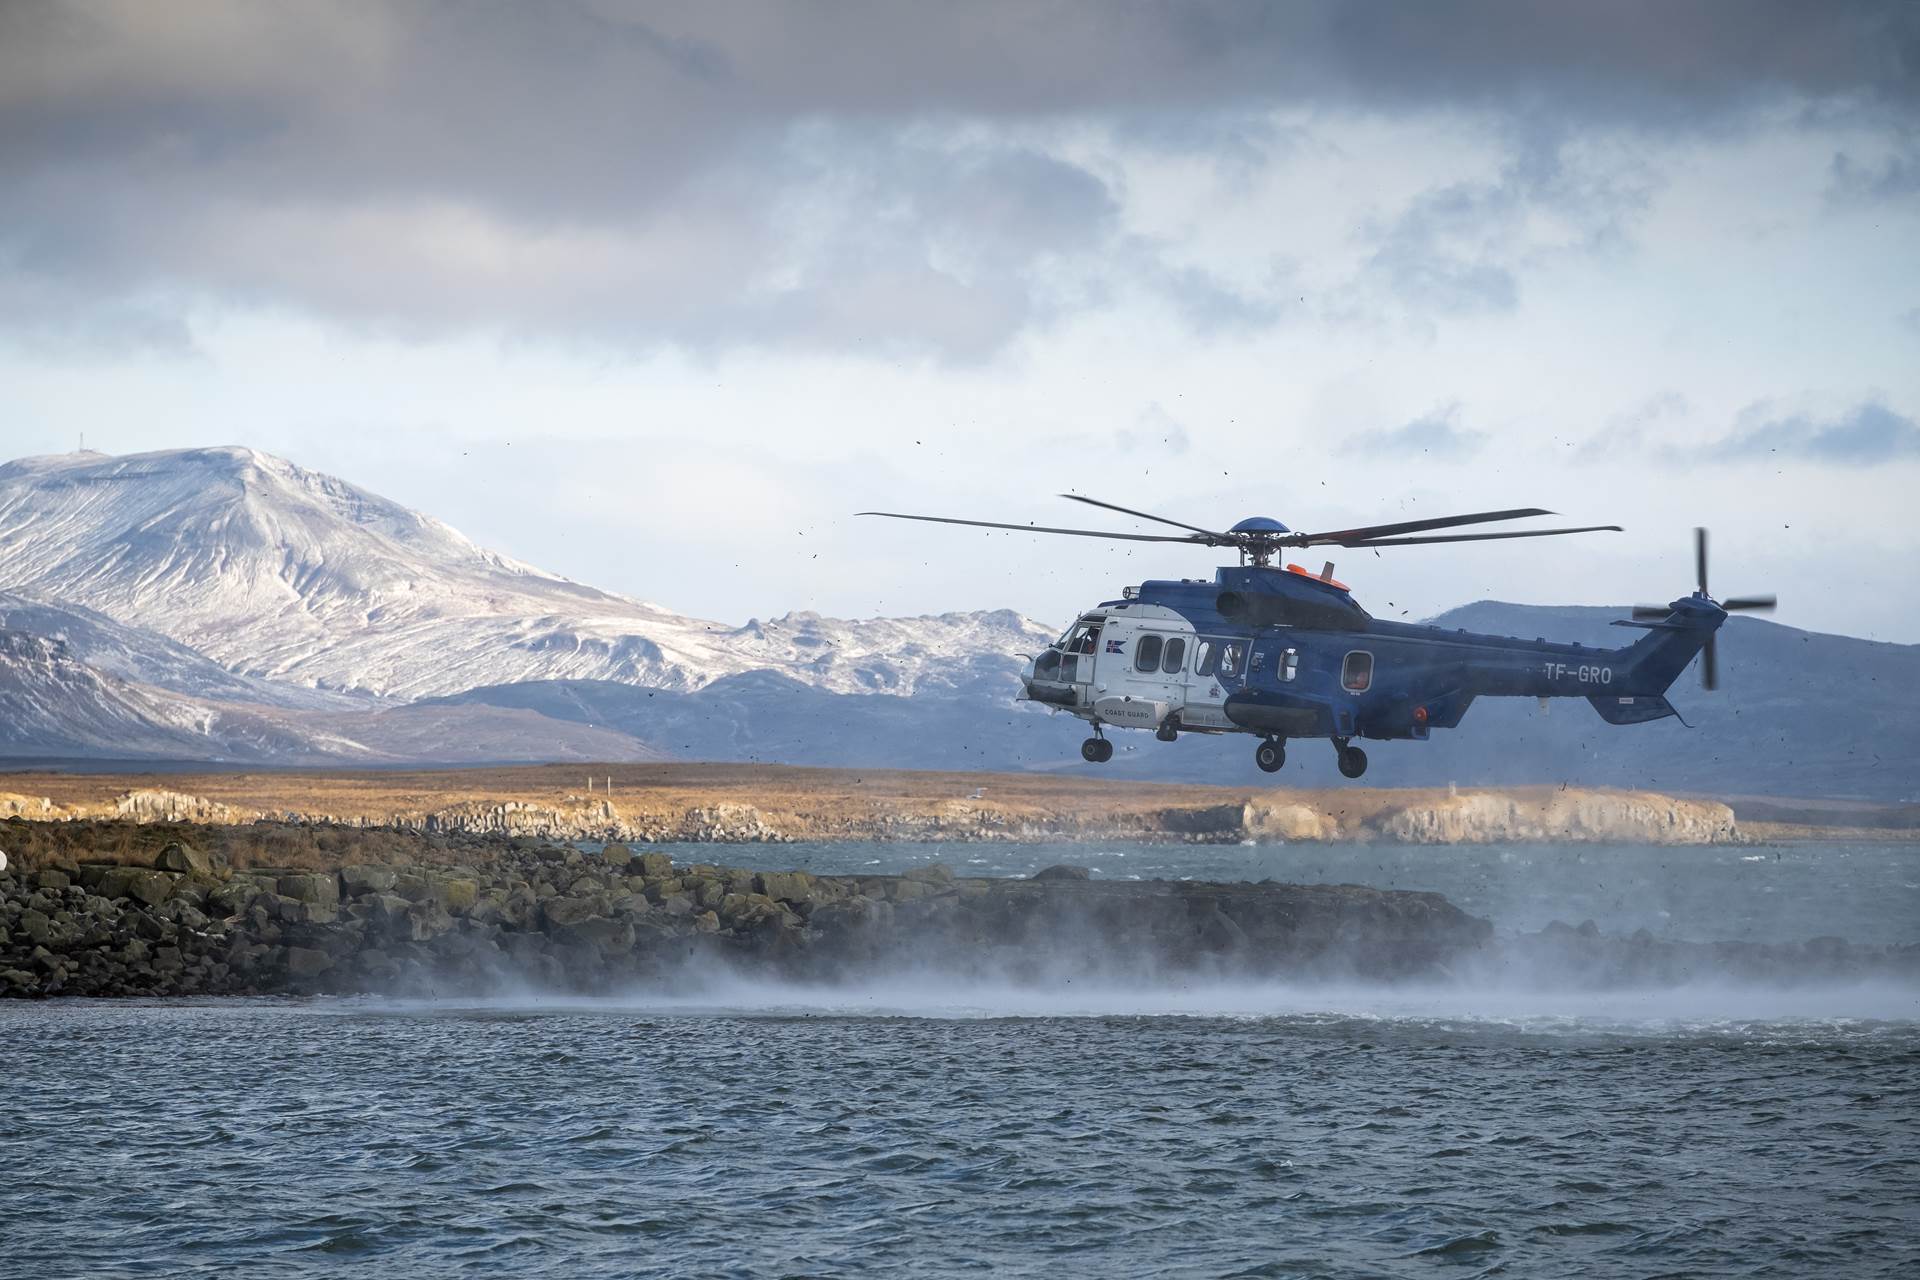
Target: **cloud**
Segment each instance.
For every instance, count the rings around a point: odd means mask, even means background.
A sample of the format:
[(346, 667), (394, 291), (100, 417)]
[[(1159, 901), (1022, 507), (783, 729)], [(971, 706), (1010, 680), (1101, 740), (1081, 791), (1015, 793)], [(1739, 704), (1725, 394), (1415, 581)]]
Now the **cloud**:
[(1750, 424), (1702, 451), (1709, 457), (1737, 460), (1784, 457), (1856, 466), (1920, 458), (1920, 423), (1871, 400), (1830, 419), (1817, 419), (1803, 413), (1760, 420), (1761, 409), (1754, 408), (1741, 416)]
[(1487, 440), (1486, 433), (1465, 429), (1459, 425), (1459, 405), (1455, 403), (1438, 407), (1424, 415), (1398, 427), (1360, 433), (1349, 437), (1341, 446), (1341, 452), (1388, 457), (1402, 457), (1420, 454), (1443, 460), (1463, 459), (1478, 453)]
[[(1125, 194), (1097, 164), (1069, 159), (1057, 136), (1097, 124), (1149, 146), (1201, 148), (1229, 167), (1261, 164), (1274, 111), (1460, 115), (1518, 140), (1516, 164), (1490, 183), (1443, 183), (1374, 227), (1370, 285), (1407, 308), (1493, 313), (1514, 307), (1528, 256), (1558, 244), (1592, 245), (1633, 208), (1633, 182), (1582, 191), (1570, 178), (1608, 169), (1565, 160), (1565, 140), (1599, 128), (1705, 136), (1786, 104), (1816, 104), (1908, 129), (1916, 114), (1920, 17), (1910, 4), (1699, 3), (1580, 6), (1301, 3), (934, 4), (796, 2), (468, 4), (76, 0), (0, 9), (0, 328), (118, 349), (143, 330), (164, 343), (196, 307), (286, 308), (402, 335), (476, 330), (616, 346), (761, 344), (924, 352), (968, 361), (1140, 279), (1199, 332), (1263, 328), (1283, 318), (1282, 291), (1203, 273), (1123, 235)], [(1876, 190), (1909, 182), (1908, 172), (1845, 161), (1835, 182)], [(123, 317), (124, 323), (46, 324), (60, 315)], [(1545, 212), (1570, 227), (1542, 238), (1530, 229)]]
[(1574, 452), (1580, 459), (1595, 460), (1620, 452), (1671, 451), (1673, 447), (1667, 436), (1684, 424), (1691, 407), (1685, 396), (1674, 390), (1665, 390), (1649, 396), (1625, 411), (1611, 415), (1603, 429), (1578, 445)]
[(1903, 149), (1895, 150), (1875, 160), (1859, 160), (1847, 151), (1835, 152), (1831, 163), (1828, 197), (1834, 204), (1874, 204), (1907, 200), (1920, 192), (1920, 143), (1909, 141)]

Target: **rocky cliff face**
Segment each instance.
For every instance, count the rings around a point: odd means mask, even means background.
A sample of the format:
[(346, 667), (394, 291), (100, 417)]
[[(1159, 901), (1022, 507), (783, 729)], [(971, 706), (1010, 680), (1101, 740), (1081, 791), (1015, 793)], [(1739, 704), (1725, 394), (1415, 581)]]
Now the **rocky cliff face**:
[(1413, 843), (1487, 843), (1537, 841), (1702, 844), (1736, 842), (1739, 838), (1732, 809), (1717, 802), (1682, 800), (1651, 793), (1615, 793), (1566, 790), (1541, 801), (1497, 793), (1465, 794), (1397, 809), (1367, 823), (1369, 831), (1381, 839)]

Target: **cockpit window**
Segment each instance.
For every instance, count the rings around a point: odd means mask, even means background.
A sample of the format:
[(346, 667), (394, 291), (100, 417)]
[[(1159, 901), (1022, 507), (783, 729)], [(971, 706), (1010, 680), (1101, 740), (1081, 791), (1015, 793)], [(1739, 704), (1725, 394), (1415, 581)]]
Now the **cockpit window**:
[(1063, 638), (1059, 646), (1067, 654), (1091, 654), (1096, 652), (1101, 628), (1100, 623), (1083, 621), (1074, 625)]

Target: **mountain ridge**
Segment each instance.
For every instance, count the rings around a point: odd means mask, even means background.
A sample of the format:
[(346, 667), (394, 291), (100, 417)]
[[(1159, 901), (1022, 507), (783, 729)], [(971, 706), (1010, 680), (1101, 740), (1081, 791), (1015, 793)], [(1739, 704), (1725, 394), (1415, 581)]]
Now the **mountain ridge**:
[(236, 674), (326, 690), (408, 700), (526, 679), (585, 678), (691, 691), (722, 675), (768, 667), (834, 692), (857, 693), (980, 684), (1015, 691), (1018, 652), (1046, 643), (1051, 633), (1006, 610), (853, 621), (800, 612), (735, 628), (580, 584), (484, 548), (444, 523), (348, 483), (255, 450), (231, 446), (111, 457), (89, 453), (22, 459), (0, 467), (0, 581), (158, 632), (213, 659)]

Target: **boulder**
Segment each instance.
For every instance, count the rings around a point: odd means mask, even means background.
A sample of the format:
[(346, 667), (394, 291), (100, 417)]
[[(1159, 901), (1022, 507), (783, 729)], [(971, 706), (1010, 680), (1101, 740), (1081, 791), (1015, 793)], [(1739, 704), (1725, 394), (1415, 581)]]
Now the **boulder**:
[(32, 882), (38, 889), (66, 890), (72, 883), (71, 878), (63, 871), (51, 867), (39, 871), (34, 877)]
[(802, 871), (762, 872), (755, 878), (760, 892), (770, 898), (790, 902), (799, 903), (808, 901), (812, 895), (814, 880), (812, 876)]
[(21, 914), (18, 924), (19, 931), (36, 944), (45, 944), (52, 935), (52, 919), (40, 910), (29, 908)]
[(221, 916), (234, 916), (244, 912), (251, 903), (262, 891), (259, 885), (251, 879), (236, 877), (209, 894), (206, 903), (208, 909)]
[(409, 939), (415, 942), (428, 941), (453, 929), (454, 921), (449, 914), (434, 901), (412, 903), (406, 914)]
[(552, 897), (542, 903), (542, 916), (546, 927), (550, 930), (558, 930), (594, 916), (607, 914), (606, 905), (593, 897)]
[(1091, 878), (1090, 868), (1069, 864), (1055, 864), (1033, 874), (1030, 879), (1037, 881), (1085, 881)]
[(369, 893), (385, 893), (393, 890), (399, 874), (391, 867), (361, 865), (344, 867), (338, 875), (346, 893), (351, 897)]
[(556, 937), (569, 944), (595, 947), (605, 951), (620, 951), (630, 949), (635, 938), (631, 922), (617, 921), (601, 916), (593, 916), (570, 923), (555, 930)]
[(333, 966), (333, 959), (326, 951), (290, 945), (286, 950), (286, 962), (288, 973), (295, 978), (312, 977)]
[(407, 899), (389, 893), (374, 893), (353, 903), (353, 914), (378, 923), (386, 923), (403, 919), (412, 905)]
[(912, 879), (904, 877), (887, 883), (885, 891), (891, 900), (901, 902), (910, 901), (933, 896), (941, 891), (941, 885), (921, 879)]
[(434, 900), (446, 910), (455, 914), (464, 913), (474, 907), (479, 898), (479, 884), (474, 879), (448, 877), (436, 879), (434, 883)]
[(631, 850), (624, 844), (619, 842), (610, 842), (601, 849), (601, 857), (603, 861), (612, 866), (623, 871), (632, 858)]
[(390, 891), (410, 901), (421, 901), (430, 898), (433, 892), (433, 885), (426, 876), (409, 872), (402, 872), (397, 874)]
[(751, 922), (769, 914), (777, 913), (780, 909), (772, 899), (762, 894), (725, 894), (718, 906), (719, 917), (730, 926)]
[(702, 933), (716, 933), (720, 927), (720, 922), (716, 912), (708, 910), (694, 917), (693, 924), (696, 930)]
[(302, 902), (332, 907), (337, 907), (340, 900), (340, 887), (338, 878), (332, 873), (312, 873), (281, 876), (277, 883), (277, 890), (282, 896)]
[(664, 853), (652, 852), (638, 855), (639, 870), (641, 874), (649, 879), (664, 879), (672, 876), (673, 872), (671, 858)]
[(156, 905), (170, 895), (175, 883), (175, 877), (170, 873), (127, 867), (112, 867), (101, 877), (97, 887), (100, 895), (112, 898), (126, 897), (150, 905)]
[(205, 877), (211, 877), (213, 870), (211, 859), (204, 853), (180, 841), (171, 841), (164, 846), (155, 858), (153, 865), (158, 870)]
[(950, 884), (955, 878), (952, 869), (945, 864), (936, 863), (916, 868), (903, 873), (901, 878), (905, 880), (936, 885)]

